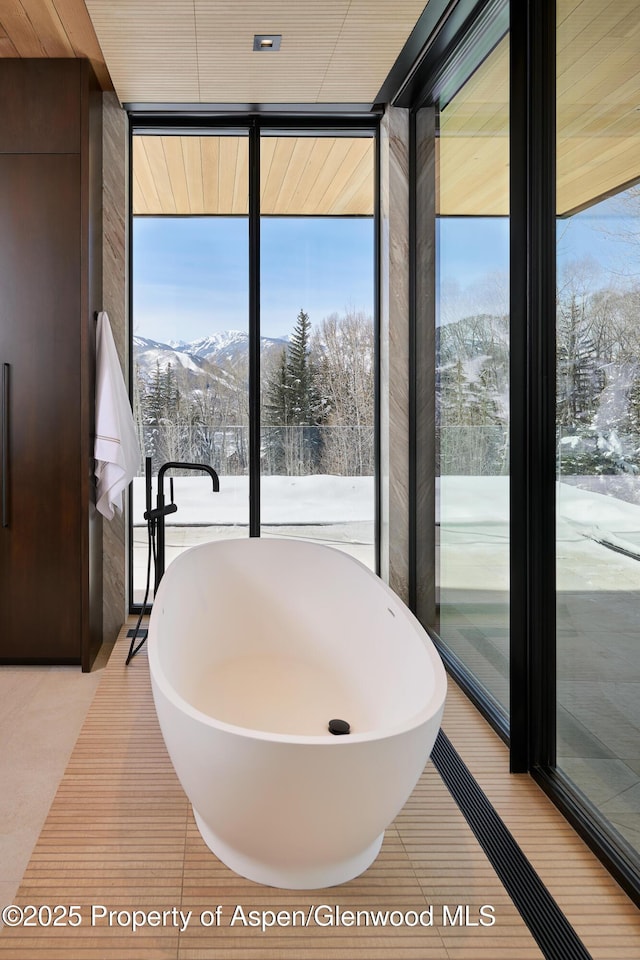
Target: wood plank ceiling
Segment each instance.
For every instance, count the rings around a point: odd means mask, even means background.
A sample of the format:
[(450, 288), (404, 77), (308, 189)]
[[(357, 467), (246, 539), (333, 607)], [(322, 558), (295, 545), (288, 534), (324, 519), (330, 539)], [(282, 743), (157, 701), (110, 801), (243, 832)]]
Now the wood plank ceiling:
[[(47, 0), (0, 0), (0, 57), (89, 57), (104, 89), (111, 89), (110, 75), (121, 101), (143, 102), (277, 103), (282, 102), (371, 103), (424, 6), (424, 0), (310, 0), (296, 3), (285, 0), (153, 0)], [(558, 0), (558, 214), (563, 217), (640, 180), (640, 3), (636, 0)], [(508, 42), (506, 38), (441, 114), (439, 208), (441, 215), (494, 216), (508, 215)], [(289, 160), (282, 159), (294, 143), (274, 142), (272, 184), (282, 172), (283, 189), (295, 181), (299, 195), (305, 188), (296, 168), (306, 147), (298, 142)], [(193, 198), (211, 188), (193, 183), (194, 170), (212, 147), (190, 144), (167, 145), (167, 154), (181, 150)], [(253, 53), (251, 42), (254, 33), (282, 33), (282, 49), (277, 53)], [(139, 184), (140, 212), (154, 209), (149, 198)], [(163, 209), (177, 203), (173, 194), (160, 202)], [(158, 169), (158, 184), (172, 181)], [(307, 177), (315, 169), (306, 162)]]
[[(425, 6), (427, 0), (240, 0), (128, 0), (125, 4), (108, 0), (85, 0), (121, 102), (163, 102), (256, 104), (265, 103), (372, 103)], [(254, 34), (281, 34), (282, 40), (279, 52), (253, 52)]]
[(636, 0), (558, 0), (558, 120), (558, 213), (564, 215), (590, 205), (595, 198), (611, 195), (621, 187), (640, 179), (640, 20), (640, 3)]
[[(558, 0), (557, 215), (566, 216), (614, 193), (640, 179), (640, 3), (636, 0)], [(504, 39), (440, 115), (439, 164), (439, 211), (442, 215), (507, 216), (509, 209), (509, 161), (508, 38)]]
[[(246, 215), (248, 211), (248, 142), (245, 136), (168, 136), (135, 136), (133, 143), (133, 212), (139, 215)], [(297, 215), (372, 216), (374, 207), (374, 153), (372, 137), (328, 137), (264, 136), (261, 140), (261, 212), (266, 215)]]
[(111, 79), (84, 0), (0, 0), (0, 57), (27, 58), (62, 58), (85, 57), (90, 59), (103, 90), (113, 90)]

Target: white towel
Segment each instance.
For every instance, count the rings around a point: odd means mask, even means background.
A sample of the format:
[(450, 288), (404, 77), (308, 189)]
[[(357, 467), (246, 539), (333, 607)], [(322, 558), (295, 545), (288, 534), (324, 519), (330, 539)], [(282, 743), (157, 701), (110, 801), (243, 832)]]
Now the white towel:
[(135, 424), (107, 313), (100, 312), (97, 320), (96, 395), (95, 405), (96, 431), (94, 452), (97, 483), (97, 509), (108, 519), (114, 518), (114, 507), (122, 511), (122, 493), (140, 469), (141, 455)]

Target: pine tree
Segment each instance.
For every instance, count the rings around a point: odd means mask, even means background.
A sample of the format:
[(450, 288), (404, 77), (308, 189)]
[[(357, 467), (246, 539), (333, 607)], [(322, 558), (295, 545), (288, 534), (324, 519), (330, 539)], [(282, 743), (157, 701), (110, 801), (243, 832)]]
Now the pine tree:
[(575, 428), (579, 425), (590, 425), (596, 406), (596, 402), (604, 384), (602, 373), (589, 327), (589, 319), (586, 315), (585, 304), (579, 305), (573, 294), (567, 305), (560, 305), (558, 323), (557, 366), (557, 393), (558, 423), (566, 427)]
[(301, 475), (316, 471), (320, 462), (321, 446), (321, 436), (318, 427), (322, 420), (322, 408), (316, 387), (316, 372), (310, 348), (311, 322), (307, 313), (301, 308), (288, 347), (283, 350), (278, 362), (264, 382), (263, 422), (274, 429), (268, 431), (265, 444), (269, 454), (270, 470), (288, 475)]
[(318, 424), (322, 419), (320, 402), (316, 386), (317, 372), (311, 356), (310, 345), (311, 325), (308, 314), (302, 308), (296, 320), (296, 324), (287, 348), (283, 350), (271, 374), (267, 376), (264, 391), (263, 418), (265, 423), (275, 426), (312, 426)]
[(166, 370), (162, 371), (158, 360), (148, 389), (143, 400), (144, 412), (150, 424), (158, 424), (165, 420), (170, 420), (176, 417), (180, 400), (180, 395), (171, 363), (167, 364)]
[(139, 363), (136, 363), (133, 381), (133, 416), (136, 427), (140, 449), (142, 453), (143, 459), (147, 454), (145, 432), (144, 403), (146, 392), (144, 381), (141, 375)]
[(161, 462), (168, 459), (177, 459), (179, 453), (177, 439), (180, 433), (180, 415), (181, 397), (171, 363), (168, 363), (165, 370), (161, 369), (159, 361), (157, 361), (155, 370), (141, 404), (145, 422), (149, 426), (146, 432), (147, 442), (147, 453), (154, 457), (154, 469), (158, 468)]
[(291, 417), (292, 393), (288, 371), (287, 352), (284, 347), (272, 372), (266, 380), (263, 405), (263, 420), (266, 424), (274, 426), (288, 426), (292, 422)]
[(302, 308), (297, 317), (296, 324), (289, 344), (286, 367), (287, 383), (290, 400), (289, 406), (291, 417), (289, 422), (299, 425), (312, 425), (315, 421), (315, 415), (317, 408), (317, 397), (314, 390), (314, 374), (309, 348), (311, 325), (308, 315)]

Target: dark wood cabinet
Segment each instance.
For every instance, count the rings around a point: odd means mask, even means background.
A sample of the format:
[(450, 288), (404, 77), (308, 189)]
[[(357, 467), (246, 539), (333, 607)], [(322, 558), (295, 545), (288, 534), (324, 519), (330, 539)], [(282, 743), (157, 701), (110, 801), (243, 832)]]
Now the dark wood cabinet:
[(102, 641), (102, 523), (94, 507), (93, 446), (95, 355), (95, 316), (101, 304), (101, 94), (88, 62), (77, 60), (0, 60), (0, 269), (0, 365), (3, 381), (0, 424), (2, 451), (2, 525), (0, 529), (0, 663), (79, 663), (88, 670)]

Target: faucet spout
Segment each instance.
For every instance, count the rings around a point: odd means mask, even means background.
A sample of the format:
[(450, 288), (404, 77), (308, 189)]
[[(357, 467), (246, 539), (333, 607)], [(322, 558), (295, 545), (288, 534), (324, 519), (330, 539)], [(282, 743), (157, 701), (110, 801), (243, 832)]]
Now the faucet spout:
[(219, 492), (220, 487), (218, 474), (210, 465), (202, 463), (198, 463), (170, 461), (163, 464), (158, 471), (158, 481), (161, 488), (162, 486), (165, 472), (170, 469), (177, 469), (199, 471), (203, 471), (209, 474), (212, 480), (213, 492)]
[(197, 463), (174, 461), (167, 461), (158, 469), (156, 507), (152, 514), (158, 517), (156, 553), (155, 580), (154, 588), (156, 592), (165, 569), (165, 515), (169, 512), (174, 512), (174, 508), (165, 507), (164, 490), (164, 477), (167, 470), (176, 469), (195, 471), (204, 471), (210, 475), (212, 482), (213, 492), (219, 492), (220, 487), (218, 474), (210, 465), (203, 463)]

